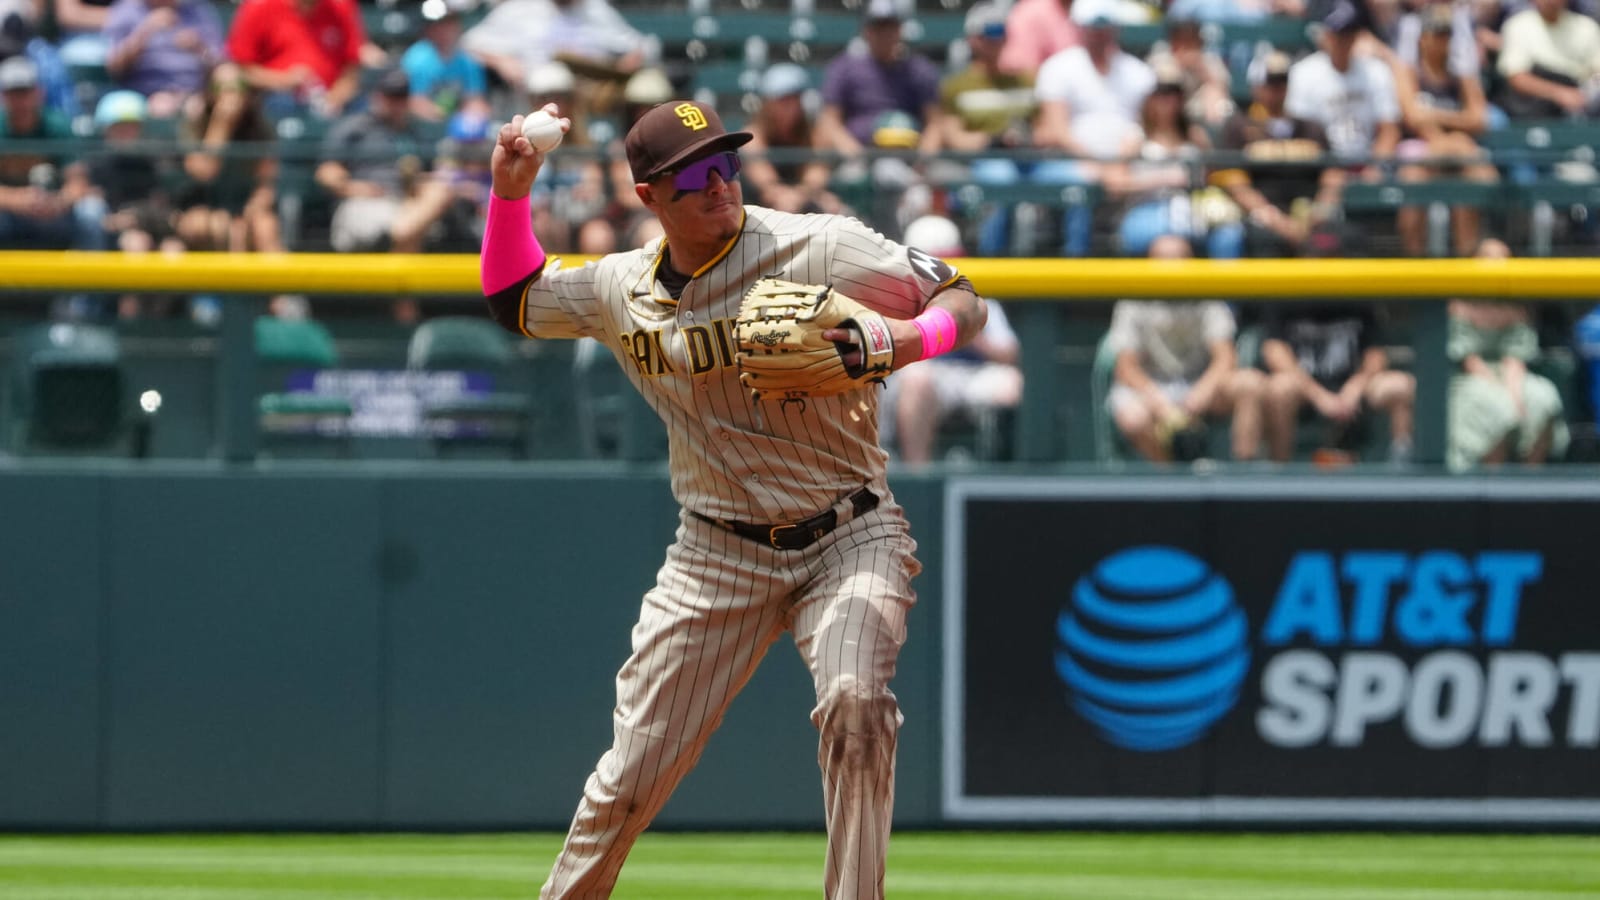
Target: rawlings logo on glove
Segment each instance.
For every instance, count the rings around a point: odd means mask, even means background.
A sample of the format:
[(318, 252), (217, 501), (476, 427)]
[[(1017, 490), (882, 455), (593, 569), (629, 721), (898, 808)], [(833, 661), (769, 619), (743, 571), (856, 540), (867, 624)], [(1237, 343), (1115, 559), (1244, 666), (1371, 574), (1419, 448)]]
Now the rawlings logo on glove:
[[(752, 286), (744, 299), (735, 327), (741, 383), (758, 399), (776, 396), (786, 399), (832, 395), (883, 381), (893, 366), (893, 343), (888, 323), (881, 314), (827, 286), (807, 285), (765, 277)], [(822, 334), (832, 329), (851, 329), (861, 337), (858, 344), (840, 343), (825, 339)]]

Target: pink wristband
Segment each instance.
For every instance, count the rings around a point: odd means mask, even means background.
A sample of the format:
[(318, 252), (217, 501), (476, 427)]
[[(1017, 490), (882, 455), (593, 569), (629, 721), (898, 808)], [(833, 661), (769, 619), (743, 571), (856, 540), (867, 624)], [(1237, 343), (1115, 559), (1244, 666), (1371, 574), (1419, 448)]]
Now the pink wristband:
[(517, 200), (505, 200), (491, 193), (480, 259), (480, 280), (485, 296), (491, 295), (515, 284), (541, 268), (547, 259), (532, 230), (530, 199), (526, 196)]
[(912, 323), (918, 330), (922, 338), (921, 359), (928, 359), (948, 352), (955, 348), (957, 335), (956, 321), (950, 312), (940, 307), (931, 307), (913, 319)]

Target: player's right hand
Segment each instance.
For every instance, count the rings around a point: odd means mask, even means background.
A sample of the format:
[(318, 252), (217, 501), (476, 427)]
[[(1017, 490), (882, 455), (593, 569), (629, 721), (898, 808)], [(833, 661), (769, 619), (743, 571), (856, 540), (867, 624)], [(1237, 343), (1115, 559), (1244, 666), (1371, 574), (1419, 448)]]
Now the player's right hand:
[[(498, 134), (491, 161), (492, 189), (495, 195), (505, 200), (518, 200), (528, 194), (546, 155), (536, 150), (522, 133), (524, 115), (516, 115), (510, 122), (503, 124)], [(542, 107), (553, 116), (560, 112), (553, 102)], [(564, 132), (571, 128), (570, 120), (562, 116), (561, 121)]]

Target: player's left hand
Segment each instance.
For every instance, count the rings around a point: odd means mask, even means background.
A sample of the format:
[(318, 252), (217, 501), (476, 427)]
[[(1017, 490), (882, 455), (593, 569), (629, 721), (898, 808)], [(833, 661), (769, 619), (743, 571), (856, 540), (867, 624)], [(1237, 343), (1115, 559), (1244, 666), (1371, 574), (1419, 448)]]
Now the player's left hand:
[(769, 278), (758, 281), (746, 295), (735, 328), (741, 382), (758, 399), (774, 396), (785, 398), (832, 395), (882, 381), (892, 368), (895, 346), (888, 318), (827, 286), (807, 285)]

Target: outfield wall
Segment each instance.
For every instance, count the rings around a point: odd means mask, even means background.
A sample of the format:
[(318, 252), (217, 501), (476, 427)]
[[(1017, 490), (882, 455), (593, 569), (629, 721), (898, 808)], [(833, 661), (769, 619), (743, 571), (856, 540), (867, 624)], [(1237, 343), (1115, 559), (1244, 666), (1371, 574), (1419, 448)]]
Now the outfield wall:
[[(609, 741), (614, 674), (625, 655), (639, 596), (650, 584), (677, 516), (663, 471), (609, 466), (283, 464), (233, 469), (211, 464), (19, 465), (0, 472), (0, 828), (564, 828), (585, 776)], [(1466, 819), (1427, 806), (1374, 806), (1406, 785), (1406, 769), (1465, 772), (1463, 784), (1429, 782), (1428, 797), (1578, 802), (1500, 821), (1594, 822), (1598, 755), (1589, 731), (1600, 714), (1600, 684), (1588, 672), (1599, 645), (1586, 549), (1600, 518), (1594, 482), (1389, 479), (1366, 489), (1388, 507), (1350, 506), (1334, 533), (1324, 517), (1302, 547), (1298, 521), (1283, 510), (1310, 509), (1298, 479), (1003, 480), (895, 477), (926, 567), (895, 685), (907, 721), (901, 735), (896, 821), (910, 828), (974, 822), (1281, 821), (1349, 819), (1295, 803), (1296, 761), (1326, 794), (1337, 773), (1381, 772), (1330, 794), (1379, 812), (1374, 820), (1494, 823), (1491, 805)], [(1328, 636), (1316, 624), (1317, 603), (1362, 609), (1370, 645), (1348, 651), (1451, 652), (1441, 672), (1466, 671), (1488, 651), (1507, 654), (1513, 705), (1499, 713), (1508, 742), (1498, 747), (1444, 748), (1436, 754), (1405, 743), (1406, 716), (1386, 715), (1392, 665), (1368, 665), (1350, 696), (1343, 737), (1360, 724), (1367, 743), (1308, 742), (1305, 753), (1264, 756), (1276, 782), (1272, 815), (1220, 815), (1219, 790), (1249, 783), (1250, 760), (1227, 751), (1255, 713), (1235, 701), (1179, 748), (1122, 745), (1184, 737), (1157, 722), (1110, 733), (1085, 722), (1076, 705), (1094, 683), (1061, 675), (1054, 639), (1077, 583), (1112, 555), (1146, 541), (1187, 549), (1229, 579), (1252, 634), (1269, 618), (1283, 568), (1239, 568), (1249, 547), (1272, 548), (1259, 559), (1289, 560), (1297, 551), (1455, 552), (1467, 565), (1464, 582), (1447, 563), (1409, 625), (1388, 632), (1374, 595), (1305, 587), (1301, 617), (1274, 633), (1309, 652)], [(818, 827), (821, 821), (810, 680), (788, 640), (778, 643), (660, 822), (664, 827)], [(1024, 660), (998, 681), (944, 681), (973, 671), (961, 654), (975, 645), (993, 657)], [(1020, 491), (1036, 505), (976, 520), (967, 502)], [(969, 792), (953, 776), (960, 754), (994, 762), (1009, 779), (980, 776)], [(1240, 513), (1229, 491), (1282, 501), (1266, 519)], [(1476, 599), (1472, 634), (1455, 641), (1449, 610)], [(1158, 801), (1117, 807), (1050, 806), (1064, 796)], [(1416, 715), (1452, 728), (1451, 694)], [(974, 698), (998, 718), (979, 728), (959, 698)], [(1266, 655), (1252, 650), (1240, 681), (1248, 695)], [(1539, 572), (1489, 552), (1539, 555)], [(1397, 605), (1421, 582), (1386, 581)], [(1018, 526), (1006, 553), (980, 543)], [(1528, 709), (1550, 709), (1544, 743)], [(1514, 485), (1528, 485), (1544, 499), (1517, 500)]]

